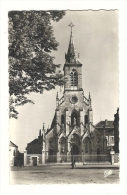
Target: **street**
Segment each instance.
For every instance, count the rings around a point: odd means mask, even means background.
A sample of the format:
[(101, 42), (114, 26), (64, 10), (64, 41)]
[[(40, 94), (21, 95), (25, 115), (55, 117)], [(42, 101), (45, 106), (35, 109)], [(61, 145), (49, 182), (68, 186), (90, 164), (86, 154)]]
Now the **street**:
[(60, 184), (93, 184), (118, 184), (119, 182), (119, 170), (118, 166), (106, 166), (108, 167), (102, 166), (95, 166), (90, 165), (88, 166), (82, 165), (78, 165), (75, 169), (71, 169), (71, 166), (67, 165), (43, 165), (45, 166), (37, 167), (21, 167), (23, 168), (11, 167), (10, 170), (10, 184)]

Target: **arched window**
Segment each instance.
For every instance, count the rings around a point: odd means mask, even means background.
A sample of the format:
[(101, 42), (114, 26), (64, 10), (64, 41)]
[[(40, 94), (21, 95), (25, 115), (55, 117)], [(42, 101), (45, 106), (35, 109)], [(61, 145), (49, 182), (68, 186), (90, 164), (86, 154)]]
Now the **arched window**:
[(90, 153), (91, 151), (90, 140), (87, 136), (85, 139), (85, 153), (91, 154)]
[(65, 120), (64, 119), (64, 115), (62, 113), (61, 118), (61, 124), (64, 124)]
[(88, 123), (88, 115), (85, 115), (84, 120), (85, 118), (85, 125), (89, 124)]
[(75, 125), (78, 126), (78, 113), (74, 111), (73, 113), (72, 111), (71, 118), (71, 125)]
[(70, 85), (73, 86), (77, 86), (78, 84), (78, 75), (76, 70), (74, 69), (73, 68), (70, 74)]
[(64, 137), (63, 136), (60, 140), (60, 151), (61, 153), (65, 153), (66, 151), (66, 138)]

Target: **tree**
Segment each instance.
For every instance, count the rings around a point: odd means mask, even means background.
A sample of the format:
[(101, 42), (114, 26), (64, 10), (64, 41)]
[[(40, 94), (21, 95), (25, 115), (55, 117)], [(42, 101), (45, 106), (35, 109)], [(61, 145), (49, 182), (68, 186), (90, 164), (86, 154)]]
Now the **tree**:
[(31, 92), (43, 93), (44, 90), (49, 90), (54, 89), (56, 85), (60, 85), (63, 83), (62, 74), (56, 73), (57, 69), (60, 65), (58, 63), (57, 65), (53, 63), (53, 56), (51, 56), (51, 51), (57, 50), (58, 44), (54, 36), (53, 32), (53, 28), (50, 21), (54, 21), (58, 22), (65, 15), (65, 11), (11, 11), (8, 13), (9, 19), (9, 78), (9, 82), (10, 104), (10, 117), (17, 118), (18, 114), (16, 110), (16, 106), (23, 105), (29, 102), (34, 103), (33, 101), (28, 99), (26, 96)]

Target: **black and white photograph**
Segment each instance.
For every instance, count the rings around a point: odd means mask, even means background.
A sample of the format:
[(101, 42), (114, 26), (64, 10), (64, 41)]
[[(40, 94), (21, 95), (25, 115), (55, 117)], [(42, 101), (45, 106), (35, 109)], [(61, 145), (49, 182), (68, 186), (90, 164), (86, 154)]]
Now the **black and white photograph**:
[(68, 183), (119, 183), (119, 102), (118, 63), (118, 10), (105, 10), (59, 11), (51, 10), (45, 11), (41, 10), (37, 11), (32, 10), (30, 11), (11, 11), (8, 13), (9, 21), (9, 82), (10, 104), (10, 149), (10, 164), (11, 168), (10, 181), (13, 184)]
[(9, 178), (9, 185), (14, 186), (18, 185), (22, 186), (26, 185), (75, 184), (111, 184), (120, 184), (121, 160), (121, 132), (127, 131), (119, 126), (121, 118), (121, 100), (120, 67), (119, 55), (120, 49), (120, 33), (119, 24), (120, 13), (118, 8), (110, 9), (91, 9), (84, 9), (51, 9), (45, 9), (40, 6), (40, 9), (9, 9), (7, 13), (8, 41), (7, 47), (8, 51), (8, 137), (8, 152), (8, 156)]

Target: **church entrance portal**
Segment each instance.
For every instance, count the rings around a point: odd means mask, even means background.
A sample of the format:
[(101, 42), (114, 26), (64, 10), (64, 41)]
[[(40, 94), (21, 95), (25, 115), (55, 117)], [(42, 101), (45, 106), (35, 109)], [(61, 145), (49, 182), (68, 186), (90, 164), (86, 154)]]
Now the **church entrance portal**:
[(51, 149), (49, 150), (48, 161), (51, 162), (55, 162), (56, 161), (53, 149)]
[(80, 159), (79, 153), (79, 149), (77, 145), (75, 144), (73, 144), (71, 151), (71, 161), (74, 160), (77, 162), (81, 161), (80, 160), (79, 157)]
[(79, 149), (77, 145), (75, 144), (74, 143), (71, 150), (71, 154), (74, 155), (79, 155)]

